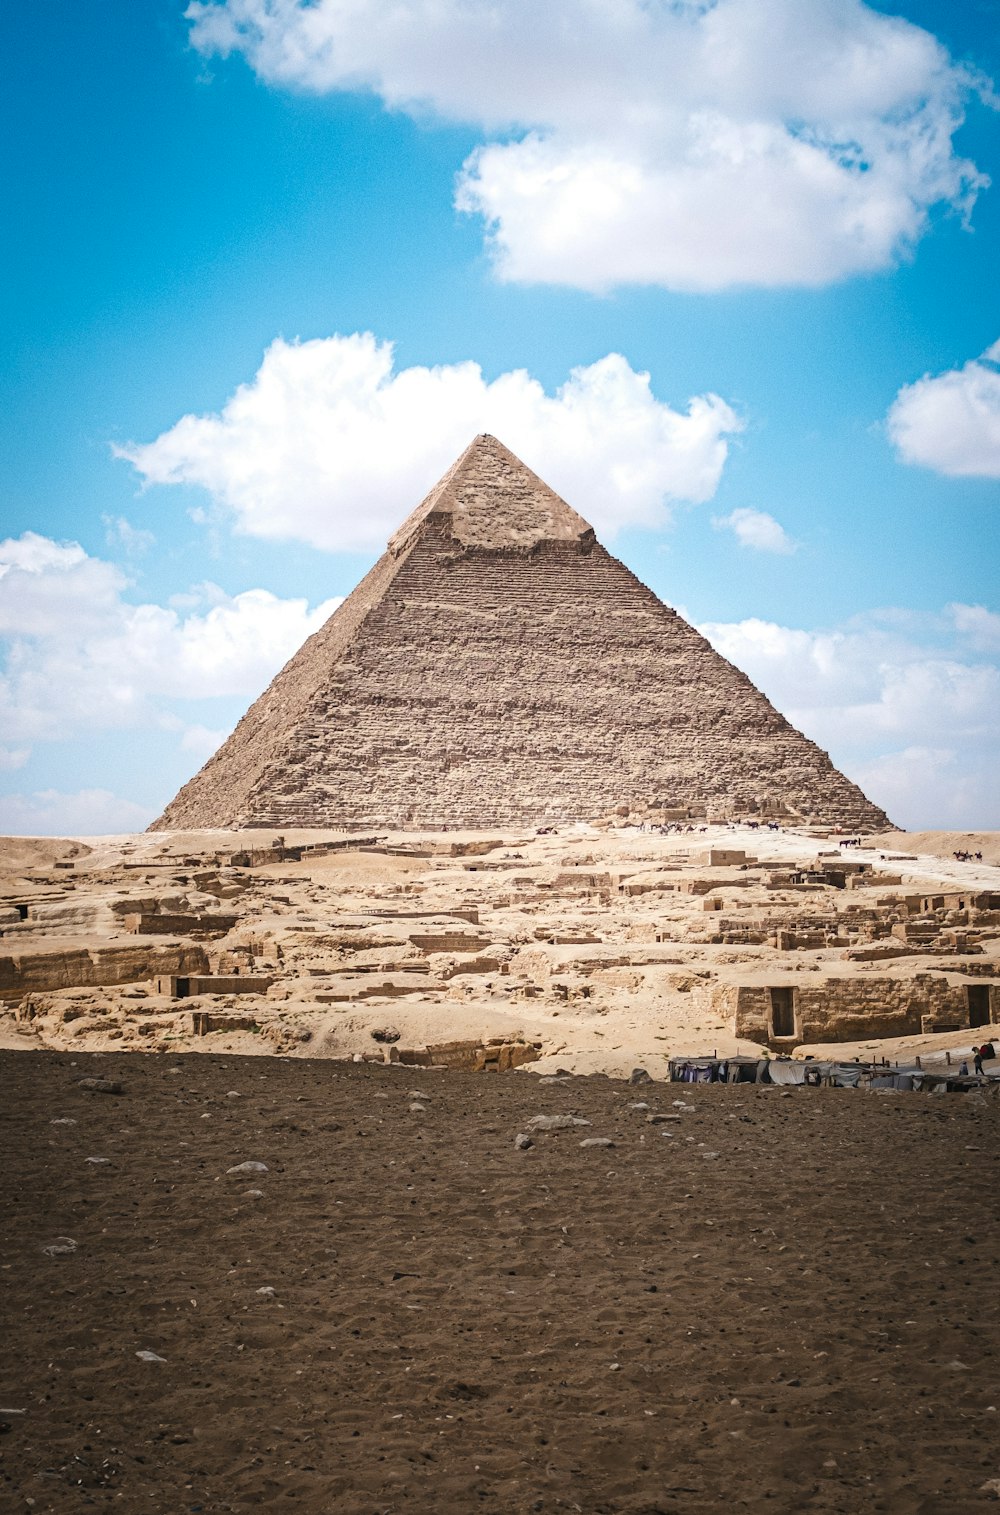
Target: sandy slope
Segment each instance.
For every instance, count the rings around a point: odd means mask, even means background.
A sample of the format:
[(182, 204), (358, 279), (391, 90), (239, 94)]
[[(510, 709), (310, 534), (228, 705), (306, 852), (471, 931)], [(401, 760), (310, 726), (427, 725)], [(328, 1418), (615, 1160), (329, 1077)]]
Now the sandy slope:
[(50, 869), (55, 862), (78, 858), (82, 860), (89, 855), (91, 849), (80, 839), (1, 837), (0, 842), (0, 884), (23, 878), (32, 872)]
[(956, 851), (982, 852), (984, 863), (1000, 866), (1000, 833), (993, 831), (964, 832), (960, 831), (927, 831), (906, 833), (893, 830), (868, 839), (871, 845), (907, 852), (927, 854), (951, 861)]

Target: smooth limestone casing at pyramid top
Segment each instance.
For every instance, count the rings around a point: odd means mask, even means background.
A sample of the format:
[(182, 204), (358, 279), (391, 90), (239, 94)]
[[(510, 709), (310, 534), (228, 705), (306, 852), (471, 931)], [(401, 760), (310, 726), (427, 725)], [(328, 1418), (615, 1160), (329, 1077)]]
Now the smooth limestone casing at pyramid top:
[(598, 543), (589, 525), (496, 439), (480, 435), (407, 520), (373, 569), (255, 702), (223, 746), (179, 793), (151, 829), (271, 827), (482, 827), (597, 818), (619, 808), (706, 806), (711, 813), (739, 816), (775, 802), (804, 817), (852, 828), (884, 829), (888, 819), (729, 662)]

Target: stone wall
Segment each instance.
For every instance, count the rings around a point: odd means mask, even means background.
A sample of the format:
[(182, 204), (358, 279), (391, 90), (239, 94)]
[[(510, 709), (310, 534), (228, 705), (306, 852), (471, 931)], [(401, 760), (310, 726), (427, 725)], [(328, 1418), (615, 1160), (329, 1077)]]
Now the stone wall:
[(202, 947), (174, 945), (168, 946), (131, 945), (126, 947), (84, 948), (69, 948), (41, 953), (0, 956), (0, 999), (17, 999), (30, 992), (78, 987), (107, 986), (150, 980), (158, 975), (184, 975), (207, 972), (209, 964)]
[(506, 1072), (539, 1059), (541, 1044), (521, 1041), (509, 1042), (494, 1039), (485, 1044), (477, 1041), (457, 1041), (430, 1045), (425, 1048), (386, 1048), (383, 1060), (410, 1066), (442, 1067), (472, 1072)]
[(123, 929), (132, 934), (157, 935), (217, 936), (226, 934), (234, 928), (238, 916), (226, 914), (201, 915), (174, 913), (159, 913), (135, 912), (123, 915)]
[(439, 932), (424, 934), (413, 934), (409, 936), (409, 943), (425, 954), (439, 953), (473, 953), (480, 952), (490, 945), (490, 938), (475, 936), (458, 932), (453, 933)]
[[(919, 974), (911, 978), (847, 977), (806, 984), (775, 978), (774, 985), (716, 985), (711, 993), (714, 1009), (731, 1017), (736, 1036), (771, 1045), (786, 1039), (774, 1036), (771, 995), (771, 987), (792, 989), (795, 1030), (789, 1041), (822, 1043), (919, 1034), (927, 1028), (926, 1020), (961, 1027), (970, 1025), (965, 983), (953, 983), (938, 975)], [(991, 988), (992, 1018), (1000, 1017), (1000, 986)]]
[(171, 974), (159, 977), (156, 982), (156, 993), (173, 997), (181, 997), (207, 995), (265, 995), (274, 981), (273, 976), (253, 975), (236, 975), (230, 976), (201, 974), (192, 976)]

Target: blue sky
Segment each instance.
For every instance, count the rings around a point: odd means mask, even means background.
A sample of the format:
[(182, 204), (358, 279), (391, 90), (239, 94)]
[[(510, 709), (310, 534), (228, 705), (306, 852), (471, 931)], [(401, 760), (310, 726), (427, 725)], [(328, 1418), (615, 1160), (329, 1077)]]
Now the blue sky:
[(9, 231), (1, 252), (4, 493), (0, 549), (0, 831), (134, 830), (157, 814), (301, 641), (357, 581), (394, 527), (477, 429), (494, 430), (593, 521), (604, 542), (738, 665), (905, 826), (1000, 827), (1000, 597), (996, 591), (1000, 518), (1000, 117), (990, 81), (1000, 80), (1000, 4), (864, 6), (851, 0), (580, 0), (413, 3), (243, 0), (185, 8), (171, 0), (41, 0), (11, 17), (4, 92)]

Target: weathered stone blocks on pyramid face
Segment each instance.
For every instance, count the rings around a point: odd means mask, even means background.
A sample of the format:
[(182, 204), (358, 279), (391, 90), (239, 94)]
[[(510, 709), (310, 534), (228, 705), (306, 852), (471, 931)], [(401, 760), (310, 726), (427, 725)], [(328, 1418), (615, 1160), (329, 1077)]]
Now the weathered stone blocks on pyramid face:
[(275, 680), (220, 751), (170, 805), (157, 826), (475, 827), (584, 819), (626, 808), (703, 806), (722, 814), (747, 813), (765, 802), (837, 825), (876, 828), (887, 825), (884, 814), (834, 768), (825, 754), (789, 725), (747, 679), (598, 544), (586, 523), (493, 438), (480, 438), (410, 517), (374, 570)]

